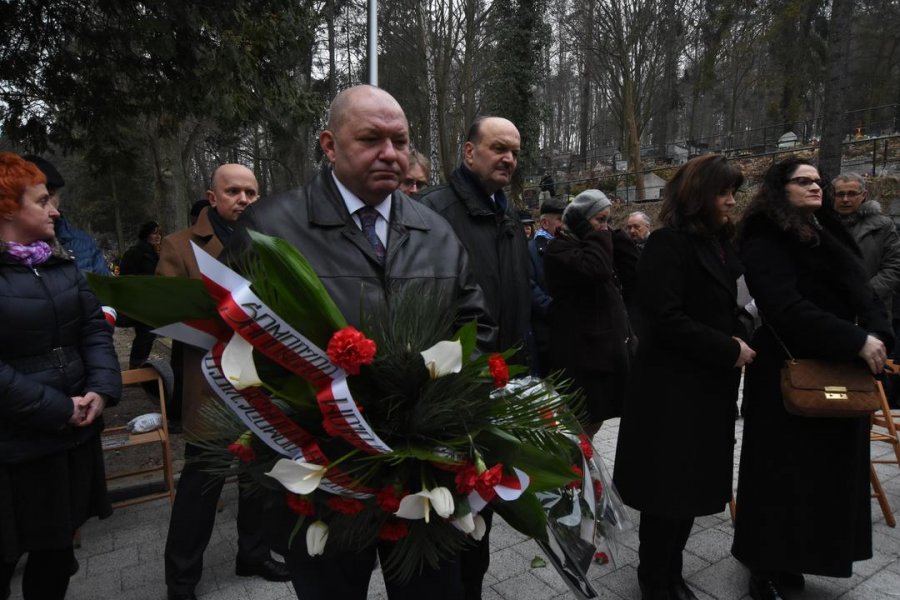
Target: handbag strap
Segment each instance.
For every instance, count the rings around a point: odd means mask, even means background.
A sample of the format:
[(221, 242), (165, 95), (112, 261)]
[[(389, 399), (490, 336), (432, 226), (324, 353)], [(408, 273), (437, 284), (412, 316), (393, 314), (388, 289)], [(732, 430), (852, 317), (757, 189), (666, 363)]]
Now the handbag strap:
[(790, 361), (794, 362), (795, 360), (789, 349), (778, 334), (774, 328), (767, 319), (763, 318), (764, 323), (769, 329), (772, 333), (776, 340), (781, 346), (784, 350), (790, 360)]

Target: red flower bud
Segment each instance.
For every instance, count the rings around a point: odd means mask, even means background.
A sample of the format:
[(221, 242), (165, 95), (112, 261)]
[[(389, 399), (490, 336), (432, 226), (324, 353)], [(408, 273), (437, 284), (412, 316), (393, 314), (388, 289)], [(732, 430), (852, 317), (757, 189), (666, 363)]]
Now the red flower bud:
[(408, 527), (404, 521), (391, 519), (383, 525), (378, 534), (378, 538), (385, 541), (397, 541), (408, 535)]
[(488, 359), (488, 365), (490, 373), (494, 380), (495, 387), (500, 388), (506, 386), (509, 381), (509, 372), (508, 367), (502, 355), (497, 353), (494, 353)]
[(315, 514), (315, 504), (309, 499), (297, 494), (287, 493), (286, 496), (286, 501), (290, 510), (299, 515), (311, 517)]

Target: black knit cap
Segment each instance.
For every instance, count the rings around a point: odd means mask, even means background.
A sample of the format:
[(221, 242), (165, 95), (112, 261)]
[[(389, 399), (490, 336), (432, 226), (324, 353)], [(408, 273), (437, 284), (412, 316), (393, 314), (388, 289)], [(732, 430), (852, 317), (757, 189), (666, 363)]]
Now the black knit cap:
[(557, 214), (561, 215), (564, 211), (567, 205), (566, 201), (561, 198), (552, 198), (552, 197), (541, 203), (539, 211), (541, 215), (548, 214)]
[(60, 188), (64, 187), (65, 183), (64, 179), (52, 163), (36, 155), (24, 155), (23, 159), (36, 165), (43, 173), (47, 179), (47, 189), (51, 192)]

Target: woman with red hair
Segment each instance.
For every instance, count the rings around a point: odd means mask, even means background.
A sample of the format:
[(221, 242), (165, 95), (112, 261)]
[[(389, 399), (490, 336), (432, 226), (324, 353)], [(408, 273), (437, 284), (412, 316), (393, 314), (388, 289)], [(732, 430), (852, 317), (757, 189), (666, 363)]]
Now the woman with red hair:
[(74, 532), (91, 516), (108, 517), (112, 510), (106, 495), (105, 476), (100, 438), (103, 407), (118, 400), (121, 390), (119, 367), (110, 332), (99, 303), (72, 259), (54, 240), (54, 220), (59, 214), (49, 201), (45, 177), (36, 166), (11, 153), (0, 153), (0, 599), (10, 596), (9, 585), (21, 554), (29, 553), (22, 584), (24, 600), (64, 599), (75, 561), (72, 544)]

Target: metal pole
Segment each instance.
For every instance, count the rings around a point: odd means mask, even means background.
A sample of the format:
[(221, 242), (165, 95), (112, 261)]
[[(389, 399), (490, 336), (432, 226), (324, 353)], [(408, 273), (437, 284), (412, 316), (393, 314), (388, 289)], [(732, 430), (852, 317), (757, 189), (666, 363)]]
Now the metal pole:
[(377, 0), (368, 0), (368, 51), (369, 73), (369, 84), (373, 86), (378, 86), (378, 60), (377, 51), (378, 43), (377, 19), (378, 5)]

